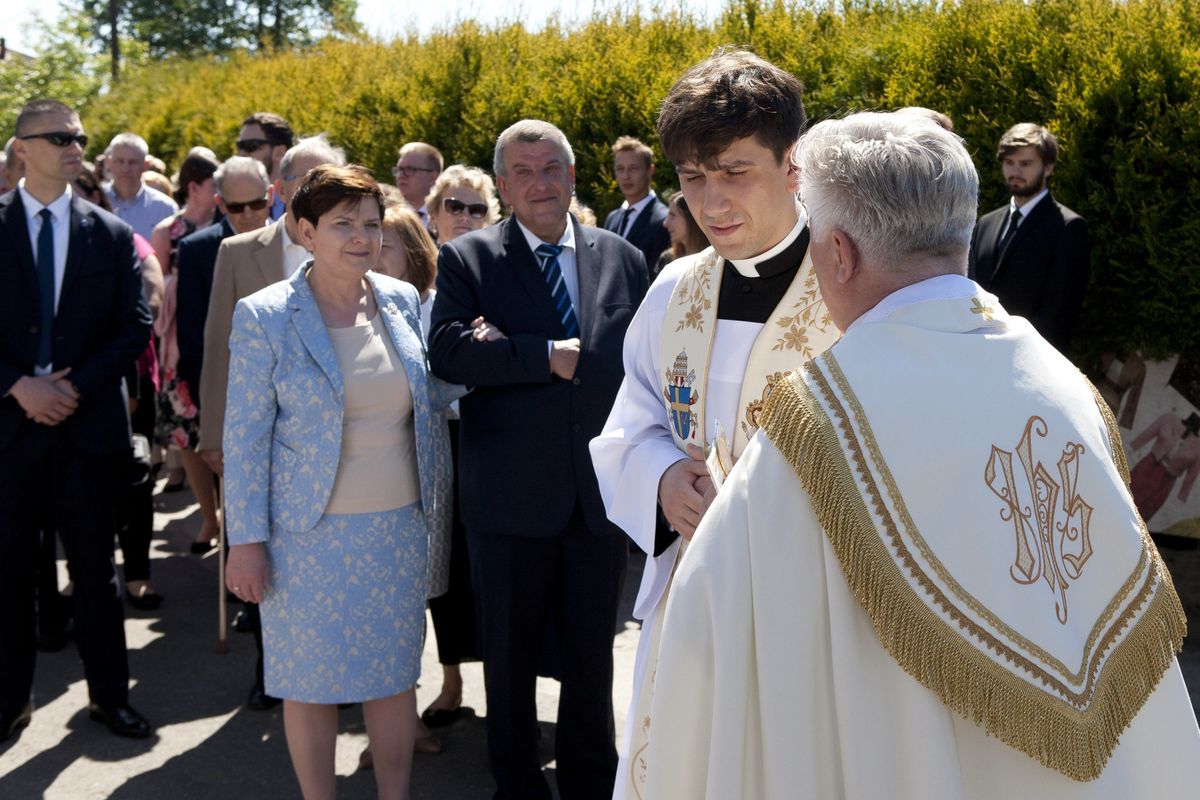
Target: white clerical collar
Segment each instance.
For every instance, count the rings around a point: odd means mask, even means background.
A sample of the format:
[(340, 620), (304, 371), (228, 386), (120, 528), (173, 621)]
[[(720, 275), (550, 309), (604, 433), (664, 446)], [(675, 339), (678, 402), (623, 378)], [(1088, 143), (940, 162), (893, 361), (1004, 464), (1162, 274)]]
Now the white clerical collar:
[[(646, 205), (652, 202), (656, 195), (652, 189), (647, 193), (648, 194), (636, 203), (632, 205), (633, 213), (631, 216), (636, 217)], [(621, 206), (622, 211), (631, 207), (627, 200), (624, 200)]]
[[(514, 215), (513, 218), (526, 240), (531, 251), (534, 253), (539, 245), (547, 243), (534, 234)], [(574, 251), (576, 248), (573, 227), (573, 222), (568, 214), (566, 227), (563, 235), (556, 244), (561, 247)]]
[(44, 208), (49, 209), (53, 218), (56, 222), (65, 220), (68, 214), (72, 193), (71, 184), (67, 183), (63, 193), (49, 204), (44, 204), (31, 195), (25, 188), (25, 178), (21, 178), (18, 184), (18, 189), (27, 218), (31, 220)]
[(903, 308), (926, 301), (970, 297), (974, 295), (979, 287), (971, 280), (965, 276), (957, 274), (944, 274), (923, 280), (903, 287), (888, 295), (848, 326), (845, 333), (860, 325), (883, 321), (896, 312)]
[(796, 239), (804, 229), (807, 223), (806, 209), (797, 205), (798, 219), (791, 231), (778, 243), (768, 250), (758, 255), (745, 259), (726, 259), (727, 263), (731, 264), (741, 276), (753, 278), (758, 277), (757, 265), (770, 259), (786, 250)]
[[(1021, 216), (1018, 220), (1018, 226), (1023, 223), (1034, 209), (1034, 208), (1043, 198), (1049, 194), (1048, 187), (1042, 189), (1039, 193), (1035, 195), (1023, 206), (1019, 208)], [(1010, 217), (1013, 211), (1018, 210), (1015, 197), (1010, 197)]]

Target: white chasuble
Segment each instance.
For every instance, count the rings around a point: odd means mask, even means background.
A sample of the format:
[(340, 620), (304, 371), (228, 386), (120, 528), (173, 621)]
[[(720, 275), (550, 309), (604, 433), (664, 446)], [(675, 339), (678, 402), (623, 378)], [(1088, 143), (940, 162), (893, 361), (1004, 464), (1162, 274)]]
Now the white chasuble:
[[(790, 267), (794, 274), (765, 324), (718, 317), (725, 263), (711, 250), (671, 263), (651, 288), (627, 334), (625, 352), (626, 378), (604, 430), (590, 447), (610, 519), (623, 528), (649, 556), (633, 614), (644, 619), (635, 665), (633, 699), (623, 737), (615, 798), (642, 798), (643, 761), (663, 604), (683, 542), (678, 539), (657, 557), (653, 557), (658, 481), (665, 469), (680, 458), (689, 442), (705, 450), (714, 470), (718, 451), (724, 455), (726, 471), (757, 429), (763, 402), (778, 379), (836, 341), (837, 333), (821, 301), (804, 242), (799, 240), (806, 223), (803, 215), (786, 238), (761, 257), (764, 263), (796, 253)], [(754, 277), (753, 266), (737, 263), (736, 270), (742, 277)]]
[(700, 526), (674, 580), (662, 631), (659, 672), (672, 676), (654, 689), (645, 791), (647, 798), (981, 799), (998, 798), (1182, 798), (1194, 796), (1200, 781), (1200, 735), (1175, 658), (1185, 629), (1174, 587), (1128, 495), (1123, 453), (1110, 414), (1084, 378), (1022, 319), (1009, 317), (992, 296), (954, 275), (962, 292), (953, 298), (916, 284), (884, 300), (890, 311), (853, 326), (836, 346), (776, 387), (765, 410), (763, 432), (747, 449)]

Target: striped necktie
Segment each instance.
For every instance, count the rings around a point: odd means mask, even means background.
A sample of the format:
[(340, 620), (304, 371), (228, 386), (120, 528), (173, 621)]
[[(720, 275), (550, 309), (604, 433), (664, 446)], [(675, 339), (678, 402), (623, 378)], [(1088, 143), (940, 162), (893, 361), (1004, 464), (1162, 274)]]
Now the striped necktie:
[(580, 329), (562, 273), (558, 257), (564, 247), (542, 243), (534, 252), (540, 263), (544, 278), (550, 290), (557, 314), (568, 338), (578, 337)]

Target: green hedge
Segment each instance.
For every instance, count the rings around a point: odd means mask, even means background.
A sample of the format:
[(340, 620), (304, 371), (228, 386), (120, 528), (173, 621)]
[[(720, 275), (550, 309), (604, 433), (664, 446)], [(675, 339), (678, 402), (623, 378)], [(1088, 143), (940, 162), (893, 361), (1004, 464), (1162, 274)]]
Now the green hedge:
[[(470, 22), (428, 37), (389, 41), (329, 41), (305, 51), (167, 62), (134, 71), (86, 109), (85, 124), (100, 143), (124, 128), (142, 132), (156, 153), (173, 163), (192, 145), (205, 144), (227, 156), (244, 115), (263, 108), (283, 114), (302, 133), (326, 130), (353, 158), (386, 176), (399, 143), (416, 138), (437, 144), (451, 160), (489, 166), (495, 135), (514, 120), (533, 115), (558, 123), (577, 149), (578, 194), (601, 213), (620, 202), (612, 177), (609, 144), (621, 133), (654, 141), (653, 120), (660, 100), (680, 72), (722, 43), (746, 45), (798, 75), (807, 87), (808, 116), (817, 119), (857, 109), (925, 105), (949, 113), (974, 155), (982, 177), (981, 210), (1005, 203), (1006, 195), (993, 154), (1000, 133), (1017, 120), (1040, 122), (1055, 130), (1064, 146), (1052, 185), (1058, 198), (1088, 218), (1094, 236), (1094, 268), (1075, 360), (1088, 365), (1101, 350), (1137, 348), (1151, 356), (1200, 352), (1200, 282), (1193, 260), (1200, 247), (1200, 98), (1200, 4), (1195, 0), (962, 0), (958, 3), (891, 2), (794, 3), (737, 0), (711, 25), (679, 12), (648, 16), (613, 11), (571, 28), (553, 22), (537, 33), (514, 24), (487, 28)], [(659, 160), (660, 189), (674, 182), (671, 166)]]

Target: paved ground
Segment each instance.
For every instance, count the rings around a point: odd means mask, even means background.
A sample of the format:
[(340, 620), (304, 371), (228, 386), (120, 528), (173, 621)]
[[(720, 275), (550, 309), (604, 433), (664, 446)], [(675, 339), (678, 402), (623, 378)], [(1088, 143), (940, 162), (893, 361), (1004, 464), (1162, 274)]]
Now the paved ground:
[[(121, 798), (131, 800), (184, 797), (194, 800), (262, 799), (299, 797), (283, 739), (281, 711), (252, 712), (241, 707), (252, 679), (254, 643), (249, 636), (230, 632), (231, 653), (216, 655), (216, 558), (187, 555), (187, 546), (199, 525), (199, 515), (186, 492), (159, 496), (158, 537), (154, 542), (154, 585), (168, 600), (156, 613), (130, 612), (126, 625), (134, 683), (130, 702), (154, 721), (157, 735), (146, 742), (114, 738), (85, 716), (86, 691), (75, 649), (40, 655), (35, 690), (37, 709), (32, 724), (17, 738), (0, 747), (0, 796), (3, 800)], [(481, 800), (490, 796), (483, 723), (486, 712), (480, 665), (465, 665), (465, 703), (475, 713), (440, 734), (446, 750), (442, 755), (415, 757), (413, 797)], [(337, 761), (340, 798), (374, 798), (372, 773), (354, 771), (366, 738), (359, 709), (342, 711)], [(621, 630), (616, 639), (614, 700), (620, 732), (627, 703), (638, 625), (628, 617), (641, 568), (641, 559), (632, 559), (626, 588)], [(1187, 607), (1192, 631), (1200, 630), (1200, 552), (1192, 540), (1166, 540), (1161, 546)], [(551, 776), (557, 684), (546, 679), (539, 684), (539, 713), (543, 734), (543, 756)], [(1200, 710), (1200, 636), (1190, 637), (1181, 660), (1196, 706)], [(418, 705), (423, 709), (439, 691), (440, 671), (432, 644), (426, 648)]]

